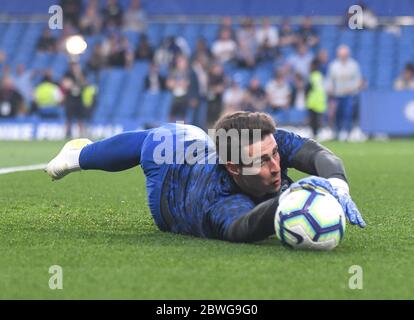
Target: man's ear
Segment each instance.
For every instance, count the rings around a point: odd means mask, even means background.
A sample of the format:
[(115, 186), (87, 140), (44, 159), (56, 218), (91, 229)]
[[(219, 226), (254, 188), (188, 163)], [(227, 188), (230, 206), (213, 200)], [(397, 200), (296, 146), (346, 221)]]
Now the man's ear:
[(229, 161), (227, 161), (225, 166), (227, 170), (231, 175), (238, 176), (241, 174), (241, 169), (240, 165), (235, 164)]

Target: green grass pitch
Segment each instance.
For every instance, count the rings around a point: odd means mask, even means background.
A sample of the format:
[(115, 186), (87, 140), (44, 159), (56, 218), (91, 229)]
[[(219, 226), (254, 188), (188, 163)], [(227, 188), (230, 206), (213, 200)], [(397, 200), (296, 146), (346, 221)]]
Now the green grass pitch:
[[(370, 142), (357, 144), (331, 143), (326, 144), (344, 160), (350, 181), (351, 193), (369, 225), (364, 230), (348, 225), (343, 242), (333, 252), (308, 252), (288, 250), (273, 238), (257, 244), (235, 244), (160, 232), (153, 223), (147, 205), (144, 177), (140, 168), (118, 173), (84, 172), (72, 174), (60, 181), (53, 183), (43, 171), (22, 172), (0, 175), (0, 298), (93, 299), (288, 299), (414, 299), (414, 140), (397, 141), (388, 142)], [(0, 168), (46, 162), (61, 149), (63, 142), (0, 142)], [(63, 267), (63, 290), (51, 290), (48, 285), (51, 275), (47, 272), (52, 264)], [(348, 285), (351, 265), (360, 265), (363, 270), (363, 290), (351, 290)], [(292, 178), (300, 178), (301, 174), (291, 170)]]

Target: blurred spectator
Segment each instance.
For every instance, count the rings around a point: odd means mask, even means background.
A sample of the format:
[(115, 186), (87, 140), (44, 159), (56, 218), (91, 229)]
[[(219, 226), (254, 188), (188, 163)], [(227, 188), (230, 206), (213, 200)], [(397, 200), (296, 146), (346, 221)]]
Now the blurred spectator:
[(282, 69), (278, 69), (275, 73), (274, 79), (270, 80), (266, 85), (265, 92), (266, 90), (267, 99), (269, 103), (271, 112), (277, 112), (281, 110), (288, 109), (290, 106), (292, 91), (290, 86), (285, 77), (285, 73)]
[(397, 90), (414, 90), (414, 64), (410, 63), (409, 63), (407, 64), (406, 64), (402, 73), (399, 78), (396, 79), (394, 85), (394, 89)]
[(109, 47), (109, 52), (107, 60), (109, 66), (116, 67), (128, 67), (132, 64), (133, 60), (133, 54), (130, 48), (128, 39), (125, 37), (120, 37), (115, 35), (110, 38)]
[(329, 61), (329, 55), (327, 50), (325, 49), (321, 49), (317, 54), (318, 63), (319, 65), (319, 69), (324, 76), (327, 74)]
[(256, 32), (256, 39), (259, 46), (266, 46), (272, 48), (276, 47), (278, 44), (279, 40), (279, 36), (277, 28), (274, 25), (273, 27), (269, 18), (265, 17), (262, 21), (262, 25)]
[(179, 48), (180, 54), (184, 55), (188, 58), (190, 58), (191, 52), (190, 46), (185, 38), (181, 36), (175, 36), (174, 38), (173, 36), (173, 41), (178, 48)]
[(243, 39), (241, 39), (239, 43), (239, 45), (236, 56), (237, 56), (238, 66), (241, 68), (247, 68), (251, 69), (255, 67), (256, 63), (256, 49), (253, 49), (249, 44), (247, 40)]
[(218, 39), (213, 43), (212, 47), (212, 51), (213, 55), (220, 63), (224, 63), (232, 61), (235, 58), (237, 50), (237, 45), (235, 41), (231, 39), (231, 34), (229, 30), (225, 29), (221, 31)]
[(317, 138), (319, 131), (321, 127), (323, 114), (326, 112), (327, 106), (327, 102), (325, 89), (324, 84), (324, 77), (320, 69), (320, 64), (318, 59), (314, 59), (311, 63), (311, 72), (309, 78), (309, 84), (306, 91), (306, 106), (309, 111), (309, 120), (313, 135), (314, 138)]
[(231, 83), (229, 88), (225, 89), (224, 93), (223, 94), (223, 101), (224, 111), (225, 113), (230, 112), (241, 110), (242, 110), (243, 104), (245, 100), (245, 91), (240, 85), (238, 79), (232, 79)]
[(73, 27), (78, 28), (79, 28), (79, 19), (81, 15), (82, 7), (82, 0), (61, 0), (60, 3), (61, 8), (62, 6), (63, 15), (63, 19), (66, 23), (70, 23)]
[(276, 70), (282, 68), (287, 69), (285, 68), (290, 68), (288, 64), (287, 59), (280, 50), (276, 50), (275, 54), (273, 58), (273, 66), (272, 70)]
[(32, 70), (27, 70), (25, 66), (22, 64), (18, 64), (15, 72), (11, 74), (12, 81), (14, 82), (16, 88), (24, 98), (25, 104), (26, 106), (30, 106), (32, 102), (32, 97), (33, 87), (32, 83), (35, 72)]
[(307, 79), (309, 74), (310, 68), (310, 64), (313, 58), (313, 56), (308, 50), (308, 48), (306, 44), (302, 43), (298, 43), (296, 47), (296, 53), (291, 55), (288, 59), (288, 63), (292, 69), (293, 72), (301, 74), (305, 79)]
[(256, 39), (258, 46), (256, 57), (258, 61), (262, 62), (265, 61), (272, 61), (277, 54), (277, 46), (279, 41), (279, 37), (277, 28), (271, 25), (269, 18), (264, 18), (262, 23), (262, 27), (257, 30), (256, 35)]
[(102, 11), (103, 23), (104, 28), (108, 30), (111, 30), (122, 27), (123, 17), (123, 11), (117, 0), (107, 0), (107, 2), (105, 6)]
[(55, 37), (52, 34), (51, 30), (47, 27), (43, 30), (42, 34), (39, 38), (36, 47), (37, 50), (41, 52), (52, 52), (50, 53), (56, 52), (57, 46), (57, 41)]
[(82, 17), (80, 21), (80, 30), (82, 34), (87, 35), (94, 35), (100, 33), (102, 28), (102, 19), (99, 12), (99, 2), (96, 0), (89, 0), (88, 6), (87, 6), (85, 14)]
[(110, 32), (107, 37), (105, 37), (101, 43), (100, 52), (104, 58), (105, 59), (107, 60), (111, 51), (114, 46), (116, 46), (119, 40), (119, 36), (118, 33), (114, 32)]
[(24, 107), (23, 98), (21, 94), (16, 90), (14, 84), (12, 80), (9, 76), (4, 76), (1, 80), (0, 91), (0, 118), (9, 118), (14, 117), (24, 112)]
[(2, 50), (0, 48), (0, 69), (1, 77), (3, 74), (3, 69), (5, 64), (4, 64), (7, 58), (7, 57), (6, 53)]
[(245, 109), (248, 111), (256, 112), (261, 112), (265, 111), (267, 104), (267, 100), (266, 93), (260, 85), (260, 81), (256, 78), (252, 78), (249, 83), (249, 85), (246, 92), (245, 103)]
[(263, 45), (259, 47), (258, 47), (256, 55), (256, 62), (272, 62), (278, 54), (278, 50), (277, 47), (273, 47), (268, 44), (268, 40), (266, 39)]
[(295, 45), (297, 41), (297, 37), (290, 24), (288, 20), (283, 20), (279, 36), (279, 46), (290, 46)]
[(154, 63), (150, 63), (149, 69), (148, 73), (145, 78), (144, 87), (145, 85), (145, 90), (154, 93), (158, 93), (158, 92), (166, 90), (166, 81), (165, 77), (161, 76), (159, 72), (158, 66)]
[(304, 42), (307, 46), (312, 47), (316, 47), (319, 43), (319, 37), (317, 32), (314, 26), (313, 27), (312, 17), (308, 16), (309, 17), (305, 17), (303, 21), (298, 30), (298, 35), (299, 41), (300, 41)]
[(184, 55), (188, 58), (188, 52), (184, 52), (184, 50), (189, 50), (188, 45), (182, 41), (182, 38), (176, 38), (173, 36), (167, 36), (162, 42), (160, 47), (155, 51), (154, 60), (161, 70), (169, 68), (179, 55)]
[[(5, 77), (10, 77), (11, 73), (11, 68), (9, 64), (5, 63), (2, 67), (2, 71), (1, 69), (2, 75), (1, 73), (2, 78)], [(13, 83), (14, 85), (14, 82)]]
[(352, 119), (356, 96), (359, 92), (362, 85), (362, 79), (358, 63), (350, 57), (350, 51), (349, 47), (345, 45), (340, 45), (337, 50), (337, 58), (329, 65), (327, 78), (328, 88), (328, 93), (336, 99), (336, 134), (338, 139), (342, 141), (347, 140), (352, 127)]
[(219, 38), (221, 33), (225, 30), (229, 32), (230, 34), (230, 38), (234, 41), (236, 41), (236, 33), (233, 26), (233, 21), (231, 16), (226, 16), (221, 19), (221, 20), (218, 33), (217, 36), (217, 38)]
[(189, 64), (187, 59), (184, 55), (179, 55), (176, 59), (175, 67), (170, 73), (167, 80), (167, 88), (172, 92), (173, 98), (171, 109), (170, 117), (170, 121), (184, 121), (186, 117), (189, 106), (190, 98), (189, 92), (190, 86), (190, 75)]
[(192, 69), (196, 78), (197, 78), (198, 87), (198, 91), (199, 97), (204, 100), (207, 96), (208, 90), (208, 70), (209, 60), (207, 56), (202, 53), (196, 55), (193, 61), (192, 65)]
[(193, 57), (198, 57), (202, 55), (205, 56), (208, 61), (212, 58), (212, 55), (207, 43), (204, 37), (199, 37), (196, 42), (195, 48), (194, 50)]
[(294, 77), (291, 100), (291, 106), (298, 110), (304, 110), (306, 106), (306, 82), (302, 75), (299, 73), (295, 73)]
[(153, 60), (154, 54), (154, 50), (149, 42), (148, 38), (146, 34), (141, 34), (138, 45), (136, 47), (134, 56), (136, 60), (146, 60), (150, 61)]
[(195, 99), (193, 103), (195, 103), (195, 111), (193, 115), (192, 123), (200, 127), (205, 128), (206, 120), (207, 103), (206, 105), (208, 90), (208, 77), (209, 57), (205, 54), (201, 52), (198, 55), (194, 56), (191, 67), (194, 84), (192, 85)]
[(172, 36), (167, 38), (163, 39), (160, 46), (156, 49), (154, 56), (154, 62), (160, 67), (161, 71), (164, 71), (171, 67), (175, 55), (179, 54), (179, 48), (173, 42)]
[(99, 74), (102, 68), (106, 67), (107, 59), (103, 52), (102, 45), (101, 43), (97, 43), (93, 48), (92, 54), (86, 64), (86, 71), (87, 75), (92, 74), (95, 82), (99, 81)]
[(256, 63), (256, 54), (257, 50), (256, 33), (255, 27), (251, 18), (247, 18), (243, 20), (240, 28), (237, 33), (237, 37), (238, 49), (236, 54), (239, 66), (243, 68), (245, 67), (249, 68), (253, 68)]
[(85, 116), (85, 110), (83, 105), (82, 96), (82, 92), (83, 88), (86, 84), (86, 82), (82, 72), (80, 64), (75, 62), (72, 62), (67, 73), (64, 76), (62, 80), (62, 87), (65, 96), (64, 100), (64, 104), (66, 115), (66, 137), (68, 138), (73, 136), (72, 125), (75, 121), (78, 125), (79, 131), (82, 136), (83, 132), (83, 128)]
[(81, 94), (82, 104), (84, 108), (83, 113), (84, 111), (84, 120), (89, 121), (92, 117), (96, 106), (97, 88), (97, 87), (89, 83), (85, 83)]
[(222, 65), (218, 63), (213, 63), (210, 67), (209, 71), (208, 84), (208, 89), (207, 100), (208, 104), (207, 119), (207, 128), (211, 128), (214, 123), (219, 117), (222, 111), (222, 97), (225, 87), (225, 80), (224, 71)]
[(40, 83), (35, 87), (34, 92), (34, 99), (31, 108), (31, 113), (37, 114), (42, 118), (58, 118), (60, 114), (59, 111), (59, 106), (63, 100), (63, 94), (60, 88), (57, 84), (53, 82), (51, 72), (47, 71), (44, 76)]
[(146, 30), (147, 24), (147, 19), (145, 11), (142, 9), (140, 0), (132, 0), (129, 7), (124, 16), (124, 22), (123, 20), (124, 29), (125, 31), (129, 31), (142, 32)]

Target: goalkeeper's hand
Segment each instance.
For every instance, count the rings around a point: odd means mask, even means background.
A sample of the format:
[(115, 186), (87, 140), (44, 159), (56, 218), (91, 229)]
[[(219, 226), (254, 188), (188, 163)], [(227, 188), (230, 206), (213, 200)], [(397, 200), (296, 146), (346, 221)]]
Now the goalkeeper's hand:
[(359, 227), (364, 228), (366, 224), (362, 217), (362, 216), (357, 207), (351, 198), (349, 194), (349, 190), (348, 186), (346, 182), (338, 178), (333, 178), (327, 179), (315, 176), (311, 176), (300, 180), (292, 184), (289, 189), (292, 191), (298, 188), (311, 188), (316, 189), (321, 188), (327, 191), (335, 197), (338, 201), (342, 207), (345, 214), (350, 223), (355, 225), (356, 223)]

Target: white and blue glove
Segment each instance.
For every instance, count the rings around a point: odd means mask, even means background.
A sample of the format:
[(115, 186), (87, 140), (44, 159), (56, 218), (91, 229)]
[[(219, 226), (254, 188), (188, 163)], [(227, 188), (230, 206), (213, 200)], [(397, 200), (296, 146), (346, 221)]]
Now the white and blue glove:
[(300, 180), (292, 184), (289, 189), (292, 191), (298, 188), (321, 188), (327, 191), (335, 197), (338, 201), (342, 207), (345, 214), (350, 223), (358, 226), (364, 228), (366, 224), (363, 219), (361, 214), (349, 194), (349, 189), (348, 185), (345, 181), (338, 178), (333, 178), (327, 179), (315, 176), (311, 176)]

